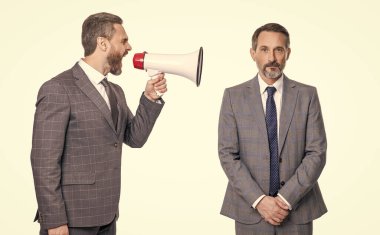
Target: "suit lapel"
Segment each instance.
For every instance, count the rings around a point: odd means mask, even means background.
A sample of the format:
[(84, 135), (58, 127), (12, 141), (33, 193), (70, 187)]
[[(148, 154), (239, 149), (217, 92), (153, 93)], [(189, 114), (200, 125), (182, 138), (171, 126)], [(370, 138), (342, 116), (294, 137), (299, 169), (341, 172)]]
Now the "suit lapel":
[(269, 145), (267, 135), (268, 137), (267, 131), (265, 117), (260, 90), (258, 79), (257, 75), (248, 83), (247, 88), (247, 93), (248, 99), (244, 99), (249, 103), (245, 106), (250, 108), (253, 115), (255, 123), (253, 124), (257, 126), (262, 134), (264, 140), (265, 146), (262, 147), (269, 150)]
[(98, 108), (103, 115), (113, 131), (116, 133), (112, 119), (111, 113), (105, 101), (98, 91), (91, 82), (88, 78), (87, 76), (77, 63), (72, 69), (74, 78), (77, 78), (76, 83), (77, 85), (82, 91)]
[(282, 103), (280, 118), (279, 139), (279, 156), (281, 156), (282, 151), (283, 147), (293, 116), (297, 100), (298, 92), (298, 90), (295, 83), (284, 75), (284, 81)]

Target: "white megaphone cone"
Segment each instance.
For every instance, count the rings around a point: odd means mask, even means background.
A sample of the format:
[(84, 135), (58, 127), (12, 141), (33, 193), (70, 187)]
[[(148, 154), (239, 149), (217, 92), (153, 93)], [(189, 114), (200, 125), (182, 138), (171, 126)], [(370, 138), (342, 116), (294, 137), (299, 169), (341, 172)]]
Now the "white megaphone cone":
[(174, 55), (172, 54), (153, 54), (145, 52), (141, 53), (136, 53), (133, 58), (133, 63), (135, 68), (139, 69), (143, 69), (147, 71), (149, 76), (153, 76), (160, 72), (173, 74), (185, 77), (194, 82), (198, 86), (200, 85), (201, 79), (203, 60), (203, 49), (201, 46), (200, 49), (194, 52), (187, 54)]

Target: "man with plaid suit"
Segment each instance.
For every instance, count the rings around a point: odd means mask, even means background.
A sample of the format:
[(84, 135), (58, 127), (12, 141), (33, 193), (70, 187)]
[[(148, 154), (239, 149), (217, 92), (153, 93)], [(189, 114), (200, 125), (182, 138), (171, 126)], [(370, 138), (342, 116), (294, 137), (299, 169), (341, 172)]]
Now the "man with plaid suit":
[(228, 178), (228, 184), (222, 208), (221, 213), (235, 220), (236, 235), (312, 234), (312, 221), (327, 212), (317, 181), (325, 165), (327, 144), (321, 109), (316, 88), (291, 80), (282, 73), (290, 53), (290, 41), (288, 31), (281, 25), (274, 23), (269, 23), (257, 29), (252, 36), (251, 56), (257, 65), (259, 72), (253, 79), (225, 90), (219, 120), (219, 141), (218, 148), (221, 165)]
[(166, 81), (162, 73), (147, 82), (146, 86), (135, 115), (129, 110), (122, 88), (117, 85), (108, 81), (106, 76), (109, 72), (115, 75), (121, 75), (122, 60), (131, 49), (127, 35), (122, 25), (122, 19), (115, 15), (107, 13), (99, 13), (89, 16), (82, 25), (82, 42), (85, 57), (68, 70), (60, 74), (43, 84), (38, 94), (34, 123), (31, 158), (38, 208), (36, 217), (41, 225), (40, 234), (57, 235), (93, 235), (97, 234), (108, 235), (116, 235), (116, 220), (118, 213), (118, 206), (120, 195), (120, 176), (122, 148), (122, 142), (134, 148), (139, 148), (144, 145), (164, 104), (163, 100), (156, 94), (166, 92)]

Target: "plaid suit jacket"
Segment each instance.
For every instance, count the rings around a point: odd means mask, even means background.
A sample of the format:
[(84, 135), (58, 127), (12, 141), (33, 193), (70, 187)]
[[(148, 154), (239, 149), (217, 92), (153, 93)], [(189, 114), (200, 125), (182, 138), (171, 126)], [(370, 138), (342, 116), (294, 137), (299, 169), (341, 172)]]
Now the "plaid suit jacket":
[(43, 229), (53, 228), (65, 224), (75, 227), (86, 227), (103, 225), (112, 221), (117, 214), (120, 194), (120, 177), (122, 146), (123, 142), (132, 147), (142, 147), (146, 141), (163, 106), (150, 101), (142, 94), (139, 106), (134, 117), (127, 105), (123, 91), (117, 84), (109, 83), (116, 95), (119, 112), (118, 123), (118, 129), (115, 130), (110, 111), (105, 101), (90, 81), (79, 65), (75, 64), (73, 68), (69, 69), (43, 84), (39, 91), (34, 120), (31, 162), (38, 205), (37, 217)]
[[(259, 87), (258, 76), (244, 83), (225, 90), (220, 113), (218, 140), (219, 157), (223, 169), (229, 180), (221, 212), (222, 214), (242, 223), (253, 224), (260, 222), (262, 218), (258, 212), (252, 208), (252, 204), (262, 195), (269, 195), (270, 156), (265, 117)], [(288, 219), (297, 224), (307, 223), (319, 217), (327, 212), (317, 181), (325, 164), (327, 143), (320, 105), (316, 88), (296, 82), (284, 76), (284, 81), (282, 107), (280, 116), (279, 137), (280, 177), (284, 184), (278, 192), (293, 206)]]

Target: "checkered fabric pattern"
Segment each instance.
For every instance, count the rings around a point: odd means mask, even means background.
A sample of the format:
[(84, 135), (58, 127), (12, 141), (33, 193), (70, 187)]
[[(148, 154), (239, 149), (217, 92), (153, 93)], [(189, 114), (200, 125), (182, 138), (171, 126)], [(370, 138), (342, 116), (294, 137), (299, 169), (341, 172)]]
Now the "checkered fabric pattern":
[(38, 208), (37, 218), (43, 229), (56, 227), (63, 224), (68, 224), (73, 227), (87, 227), (103, 225), (110, 223), (118, 212), (118, 206), (120, 195), (120, 176), (122, 149), (123, 142), (132, 147), (142, 147), (146, 141), (163, 106), (150, 101), (142, 94), (135, 117), (128, 107), (122, 89), (115, 84), (109, 83), (110, 88), (114, 91), (117, 100), (118, 116), (118, 124), (115, 130), (110, 111), (105, 101), (90, 81), (77, 63), (75, 66), (43, 84), (38, 95), (34, 122), (31, 158)]

